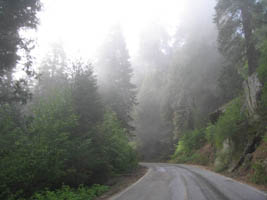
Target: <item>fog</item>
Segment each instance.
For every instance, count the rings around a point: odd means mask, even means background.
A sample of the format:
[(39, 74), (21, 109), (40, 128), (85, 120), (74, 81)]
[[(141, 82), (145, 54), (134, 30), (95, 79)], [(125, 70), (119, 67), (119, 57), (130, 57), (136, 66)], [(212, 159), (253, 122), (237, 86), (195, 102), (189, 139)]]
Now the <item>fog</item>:
[[(213, 21), (215, 10), (215, 0), (201, 0), (193, 2), (184, 0), (130, 1), (121, 0), (109, 1), (102, 0), (94, 1), (49, 0), (43, 2), (43, 10), (39, 13), (40, 25), (35, 33), (26, 31), (26, 35), (36, 40), (36, 46), (32, 53), (35, 58), (35, 69), (43, 74), (63, 74), (70, 69), (65, 69), (61, 72), (63, 66), (77, 61), (89, 63), (96, 77), (101, 100), (107, 108), (113, 110), (127, 131), (131, 142), (137, 149), (142, 159), (147, 160), (157, 160), (166, 159), (174, 150), (178, 140), (183, 131), (196, 128), (206, 123), (208, 114), (222, 103), (218, 81), (223, 61), (217, 50), (217, 28)], [(58, 81), (56, 77), (55, 83), (50, 82), (50, 88)], [(62, 86), (66, 83), (62, 81), (58, 86)], [(39, 91), (38, 96), (46, 93)], [(49, 67), (49, 63), (56, 63)]]
[(136, 128), (135, 132), (140, 153), (145, 160), (157, 160), (166, 159), (174, 150), (177, 143), (183, 132), (189, 129), (199, 128), (203, 124), (207, 122), (208, 113), (212, 111), (220, 104), (220, 90), (218, 84), (218, 80), (222, 65), (222, 59), (217, 50), (217, 32), (216, 27), (213, 21), (215, 1), (198, 1), (193, 3), (187, 2), (183, 4), (184, 9), (179, 22), (173, 35), (161, 24), (155, 21), (148, 26), (142, 31), (139, 50), (132, 60), (132, 63), (135, 74), (134, 81), (138, 88), (138, 95), (137, 93), (138, 104), (134, 110), (134, 125)]
[(51, 0), (45, 0), (43, 3), (43, 10), (40, 14), (39, 12), (40, 24), (37, 35), (39, 47), (35, 49), (39, 54), (43, 54), (48, 49), (50, 44), (54, 42), (62, 41), (67, 52), (72, 55), (75, 54), (86, 58), (90, 58), (94, 57), (99, 47), (103, 42), (111, 27), (118, 24), (121, 26), (126, 40), (129, 52), (133, 54), (137, 51), (138, 47), (139, 34), (151, 21), (155, 20), (161, 23), (172, 33), (180, 20), (180, 16), (183, 11), (184, 1), (168, 0), (167, 1), (159, 0), (155, 1), (149, 0), (144, 1), (140, 0), (135, 1), (115, 0), (111, 1), (105, 0), (94, 1), (92, 0), (86, 1), (80, 0), (76, 1), (68, 0), (59, 0), (55, 1)]
[[(193, 164), (207, 166), (217, 172), (225, 172), (236, 177), (242, 176), (242, 180), (262, 184), (267, 184), (266, 155), (261, 153), (266, 149), (267, 85), (267, 0), (74, 0), (0, 0), (0, 192), (0, 199), (94, 199), (104, 193), (105, 198), (142, 177), (148, 177), (134, 185), (135, 189), (123, 191), (123, 196), (113, 195), (118, 199), (142, 199), (142, 194), (148, 199), (180, 199), (179, 195), (189, 195), (189, 199), (196, 197), (217, 196), (233, 199), (230, 194), (243, 196), (231, 191), (223, 193), (229, 189), (212, 187), (220, 182), (219, 177), (209, 181), (209, 175), (186, 164)], [(206, 182), (208, 193), (202, 191), (194, 172), (202, 176), (200, 182)], [(184, 164), (175, 168), (169, 163)], [(177, 183), (183, 183), (178, 191)], [(251, 190), (248, 194), (260, 194)], [(157, 185), (159, 179), (164, 181)], [(188, 173), (183, 172), (188, 167)]]

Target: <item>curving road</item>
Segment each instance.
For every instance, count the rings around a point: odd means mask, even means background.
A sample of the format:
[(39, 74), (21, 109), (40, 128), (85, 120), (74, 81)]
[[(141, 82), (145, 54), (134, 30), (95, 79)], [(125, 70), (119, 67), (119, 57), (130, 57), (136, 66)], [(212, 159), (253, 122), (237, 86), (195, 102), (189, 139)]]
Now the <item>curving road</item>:
[(149, 169), (145, 176), (136, 183), (114, 197), (110, 198), (110, 200), (267, 200), (267, 195), (264, 193), (247, 185), (238, 182), (231, 179), (206, 170), (191, 166), (157, 163), (142, 163), (142, 165), (147, 166)]

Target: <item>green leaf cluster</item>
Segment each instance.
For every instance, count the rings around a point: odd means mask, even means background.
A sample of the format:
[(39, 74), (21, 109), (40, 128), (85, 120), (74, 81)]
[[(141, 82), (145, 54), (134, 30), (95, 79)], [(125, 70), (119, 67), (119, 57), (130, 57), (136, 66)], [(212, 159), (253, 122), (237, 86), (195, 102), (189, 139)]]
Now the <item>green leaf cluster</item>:
[(241, 131), (244, 126), (244, 124), (243, 124), (246, 119), (246, 115), (245, 111), (242, 111), (242, 109), (243, 103), (242, 98), (239, 97), (231, 101), (228, 105), (225, 111), (218, 121), (215, 125), (216, 126), (209, 126), (207, 129), (207, 136), (210, 137), (213, 135), (215, 144), (217, 148), (222, 148), (223, 143), (226, 139), (230, 139), (231, 141), (235, 141), (238, 143), (239, 137), (240, 139), (239, 135)]
[(265, 165), (259, 162), (257, 162), (252, 165), (253, 173), (253, 174), (251, 178), (252, 181), (257, 184), (265, 184), (266, 186), (267, 182), (267, 174), (266, 176), (267, 172), (266, 167), (264, 166)]
[(126, 172), (136, 167), (137, 164), (136, 153), (129, 144), (126, 130), (122, 126), (116, 115), (113, 111), (108, 109), (102, 114), (104, 107), (99, 100), (96, 89), (95, 81), (91, 72), (84, 70), (78, 73), (72, 86), (59, 89), (59, 87), (46, 92), (46, 96), (41, 96), (35, 99), (31, 106), (27, 107), (29, 110), (27, 115), (22, 115), (21, 109), (14, 105), (9, 104), (0, 107), (0, 143), (1, 147), (0, 154), (0, 199), (28, 197), (37, 191), (42, 191), (45, 187), (52, 191), (44, 193), (36, 193), (35, 199), (91, 199), (103, 190), (98, 188), (93, 189), (93, 192), (84, 188), (80, 188), (75, 192), (67, 186), (60, 190), (53, 190), (61, 187), (63, 183), (70, 186), (76, 187), (81, 184), (88, 185), (105, 182), (110, 176)]
[(205, 134), (204, 129), (196, 129), (192, 131), (185, 132), (183, 136), (179, 141), (174, 155), (174, 158), (183, 155), (187, 157), (191, 156), (194, 152), (203, 146), (206, 142)]
[(96, 184), (89, 188), (82, 185), (80, 185), (77, 189), (73, 189), (68, 186), (65, 185), (61, 188), (57, 190), (53, 191), (49, 191), (49, 190), (42, 192), (35, 193), (31, 199), (32, 200), (91, 200), (109, 190), (108, 186), (101, 185), (97, 184)]

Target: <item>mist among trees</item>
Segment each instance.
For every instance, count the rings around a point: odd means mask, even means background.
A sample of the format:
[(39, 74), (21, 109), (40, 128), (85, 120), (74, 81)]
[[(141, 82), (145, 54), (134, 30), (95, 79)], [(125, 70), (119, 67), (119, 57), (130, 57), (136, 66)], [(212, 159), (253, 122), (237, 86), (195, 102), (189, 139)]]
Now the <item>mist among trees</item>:
[[(129, 173), (136, 169), (139, 161), (170, 161), (177, 163), (188, 163), (214, 165), (218, 171), (229, 169), (236, 170), (242, 165), (248, 153), (253, 154), (262, 141), (266, 142), (267, 90), (267, 43), (266, 36), (267, 0), (203, 0), (195, 2), (181, 2), (182, 10), (179, 21), (172, 30), (160, 20), (153, 19), (142, 28), (135, 43), (136, 51), (132, 49), (125, 27), (119, 23), (112, 24), (92, 59), (84, 59), (83, 55), (70, 53), (63, 41), (54, 42), (44, 54), (37, 58), (34, 49), (38, 49), (38, 40), (28, 36), (42, 26), (41, 13), (46, 3), (38, 0), (0, 0), (0, 192), (0, 199), (59, 199), (71, 194), (74, 199), (93, 199), (109, 189), (104, 185), (113, 177)], [(265, 174), (267, 167), (261, 159), (247, 168), (253, 170), (255, 181), (267, 185), (267, 178), (260, 178), (259, 174)], [(224, 150), (226, 143), (230, 148)]]

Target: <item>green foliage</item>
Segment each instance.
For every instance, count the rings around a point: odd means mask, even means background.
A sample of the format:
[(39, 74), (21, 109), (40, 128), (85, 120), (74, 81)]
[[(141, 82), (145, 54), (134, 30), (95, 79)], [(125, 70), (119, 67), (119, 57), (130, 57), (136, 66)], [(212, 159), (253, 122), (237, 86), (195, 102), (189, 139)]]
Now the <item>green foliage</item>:
[(207, 156), (199, 154), (200, 153), (193, 153), (192, 155), (180, 154), (172, 157), (172, 161), (174, 161), (176, 163), (192, 163), (202, 165), (207, 165), (209, 162), (209, 158)]
[(97, 81), (95, 76), (93, 75), (92, 66), (84, 64), (80, 62), (77, 62), (72, 65), (73, 70), (72, 74), (73, 78), (71, 86), (72, 90), (71, 89), (73, 103), (75, 112), (79, 117), (78, 122), (79, 120), (79, 128), (75, 131), (81, 134), (85, 134), (86, 131), (90, 130), (90, 128), (102, 120), (103, 114), (103, 106), (97, 88)]
[(267, 172), (266, 167), (261, 163), (259, 162), (252, 164), (253, 174), (251, 178), (254, 183), (259, 184), (267, 184)]
[[(250, 75), (256, 71), (258, 60), (258, 53), (256, 49), (256, 43), (254, 39), (255, 29), (260, 27), (260, 23), (257, 23), (253, 15), (258, 15), (262, 12), (257, 9), (258, 1), (254, 0), (249, 1), (239, 0), (235, 0), (231, 1), (227, 0), (218, 0), (215, 7), (216, 12), (215, 17), (215, 21), (217, 25), (218, 29), (218, 37), (219, 49), (226, 59), (230, 62), (236, 67), (241, 67), (246, 66), (245, 63), (247, 60), (248, 68), (248, 74)], [(245, 53), (247, 58), (241, 59), (244, 55)], [(236, 16), (234, 17), (226, 17), (228, 16)], [(251, 26), (252, 23), (255, 26)]]
[[(107, 111), (103, 120), (91, 127), (85, 126), (79, 130), (79, 117), (83, 117), (79, 112), (75, 112), (72, 99), (72, 93), (68, 90), (61, 90), (50, 93), (50, 96), (42, 97), (32, 106), (32, 116), (27, 119), (27, 123), (22, 120), (16, 111), (16, 107), (12, 107), (8, 105), (1, 107), (0, 134), (0, 143), (3, 147), (0, 151), (0, 189), (1, 191), (0, 198), (4, 199), (8, 197), (16, 199), (19, 197), (28, 196), (34, 192), (47, 188), (52, 189), (57, 188), (63, 183), (73, 186), (81, 184), (91, 184), (104, 181), (112, 175), (126, 172), (136, 167), (137, 165), (136, 153), (129, 144), (126, 131), (121, 125), (115, 114), (111, 111)], [(69, 199), (85, 199), (90, 197), (88, 193), (96, 194), (102, 189), (98, 189), (93, 192), (80, 189), (76, 192), (66, 187), (62, 191), (50, 192), (35, 198), (48, 199), (70, 197)], [(84, 195), (79, 193), (84, 191)]]
[(242, 85), (243, 81), (247, 79), (247, 75), (244, 74), (246, 74), (245, 71), (247, 71), (247, 65), (244, 65), (239, 71), (231, 62), (227, 62), (221, 67), (223, 67), (220, 73), (220, 76), (218, 80), (218, 85), (221, 91), (222, 91), (221, 95), (223, 100), (223, 102), (228, 102), (239, 95), (241, 93), (242, 89)]
[(243, 67), (241, 67), (238, 71), (244, 80), (247, 80), (249, 75), (248, 67), (248, 63), (246, 62)]
[(215, 136), (216, 126), (213, 124), (209, 123), (206, 128), (205, 130), (206, 140), (209, 142), (207, 143), (213, 144), (215, 140)]
[(99, 133), (103, 136), (103, 141), (102, 141), (104, 155), (107, 159), (107, 161), (112, 167), (113, 172), (118, 173), (124, 172), (132, 169), (136, 167), (137, 165), (136, 154), (130, 145), (129, 145), (127, 136), (127, 132), (125, 128), (122, 128), (122, 126), (120, 122), (117, 118), (115, 113), (111, 111), (109, 111), (104, 114), (104, 120), (103, 122), (98, 128)]
[(99, 196), (105, 192), (108, 191), (109, 188), (106, 186), (96, 184), (89, 188), (82, 185), (80, 185), (77, 189), (73, 189), (68, 186), (63, 186), (62, 188), (55, 191), (50, 191), (48, 190), (43, 192), (37, 193), (35, 193), (31, 199), (34, 200), (92, 200), (96, 197)]
[(191, 156), (183, 154), (176, 154), (172, 156), (172, 161), (174, 161), (176, 163), (189, 163), (191, 160)]
[(192, 159), (193, 163), (201, 165), (207, 165), (209, 162), (209, 158), (207, 156), (199, 154), (200, 153), (195, 153), (191, 156), (191, 161)]
[(228, 151), (224, 152), (221, 152), (217, 153), (216, 157), (215, 166), (215, 170), (216, 172), (220, 172), (224, 171), (228, 167), (231, 160), (231, 153)]
[[(185, 132), (183, 136), (179, 141), (174, 155), (173, 154), (173, 159), (177, 159), (181, 161), (183, 161), (181, 160), (187, 161), (191, 160), (190, 156), (192, 156), (194, 151), (195, 151), (202, 147), (206, 142), (205, 133), (203, 129), (196, 129), (192, 131)], [(199, 157), (197, 156), (199, 155), (195, 155), (195, 158)]]
[(219, 119), (212, 131), (214, 131), (215, 142), (217, 147), (217, 148), (221, 148), (223, 143), (226, 139), (229, 139), (233, 141), (237, 140), (236, 142), (241, 142), (239, 141), (238, 141), (239, 136), (238, 135), (243, 127), (242, 124), (246, 119), (246, 117), (245, 113), (241, 109), (243, 105), (242, 99), (241, 98), (237, 98), (233, 100), (228, 105), (225, 112)]
[(21, 128), (19, 122), (20, 117), (20, 113), (19, 109), (15, 105), (11, 105), (5, 104), (0, 107), (0, 147), (1, 145), (0, 153), (0, 157), (15, 149), (12, 148), (15, 148), (16, 137), (21, 137), (23, 136), (23, 132), (22, 127)]
[(263, 89), (262, 89), (260, 105), (259, 110), (260, 108), (259, 112), (265, 119), (267, 116), (267, 63), (267, 41), (266, 39), (261, 49), (261, 54), (260, 65), (257, 70), (258, 74), (260, 80), (263, 85)]
[(260, 64), (257, 70), (260, 81), (265, 84), (266, 82), (267, 84), (267, 63), (266, 65), (267, 59), (267, 40), (265, 40), (261, 49), (261, 55)]
[[(32, 168), (32, 174), (37, 180), (33, 181), (37, 183), (42, 182), (46, 185), (46, 181), (49, 184), (54, 184), (61, 180), (65, 173), (65, 164), (66, 160), (70, 159), (69, 154), (70, 138), (71, 130), (77, 126), (77, 117), (74, 113), (71, 100), (69, 91), (57, 91), (50, 96), (40, 100), (33, 109), (33, 120), (29, 127), (29, 132), (32, 143), (31, 143), (29, 148), (33, 150), (33, 155), (32, 160), (34, 160)], [(50, 178), (45, 178), (48, 176)]]
[(261, 106), (260, 104), (261, 113), (266, 116), (267, 116), (267, 83), (265, 83), (263, 89), (262, 88), (261, 101)]
[(267, 142), (267, 133), (265, 133), (263, 140), (264, 138), (264, 142)]
[(121, 125), (129, 131), (133, 128), (129, 123), (132, 119), (130, 115), (133, 107), (136, 103), (136, 86), (131, 82), (133, 71), (129, 60), (130, 58), (126, 43), (120, 27), (115, 25), (111, 30), (100, 51), (98, 60), (99, 76), (99, 83), (104, 104), (112, 109), (116, 113), (118, 118), (121, 122)]
[[(227, 105), (226, 110), (220, 117), (216, 124), (208, 124), (205, 129), (196, 129), (193, 131), (185, 132), (183, 136), (179, 141), (173, 159), (177, 162), (192, 162), (200, 164), (206, 164), (210, 161), (206, 157), (201, 154), (197, 153), (197, 150), (204, 146), (207, 142), (212, 145), (216, 145), (217, 149), (222, 149), (222, 152), (218, 152), (215, 166), (217, 171), (221, 171), (225, 169), (233, 158), (235, 156), (240, 152), (241, 152), (248, 139), (248, 133), (240, 135), (241, 132), (245, 132), (244, 128), (247, 127), (246, 121), (247, 119), (246, 114), (242, 110), (243, 103), (241, 97), (233, 100)], [(225, 141), (229, 141), (229, 144), (231, 147), (222, 148)]]
[[(8, 117), (9, 122), (5, 126), (1, 126), (0, 142), (8, 144), (8, 148), (1, 152), (0, 169), (0, 176), (1, 182), (0, 187), (3, 197), (12, 192), (16, 193), (18, 190), (22, 190), (25, 194), (30, 193), (37, 189), (44, 187), (49, 187), (58, 183), (65, 174), (65, 168), (64, 164), (67, 158), (67, 151), (69, 143), (68, 138), (70, 132), (68, 131), (76, 125), (76, 117), (73, 113), (69, 101), (67, 101), (64, 92), (58, 92), (47, 99), (43, 99), (33, 108), (34, 117), (27, 127), (21, 128), (17, 121), (15, 123), (16, 118), (10, 116), (7, 110), (4, 116)], [(4, 130), (8, 131), (6, 138)], [(23, 122), (20, 118), (19, 122)]]
[[(37, 12), (41, 10), (41, 4), (39, 0), (8, 1), (2, 0), (0, 2), (0, 44), (0, 94), (1, 92), (0, 100), (0, 104), (15, 102), (27, 103), (25, 102), (29, 97), (28, 82), (28, 78), (29, 78), (33, 77), (34, 73), (31, 67), (32, 63), (30, 52), (32, 48), (32, 44), (31, 40), (24, 38), (20, 32), (23, 29), (35, 29), (38, 24)], [(21, 65), (24, 64), (22, 69), (27, 73), (27, 78), (22, 78), (20, 80), (16, 80), (11, 76), (19, 61)], [(18, 49), (20, 51), (18, 54)]]

